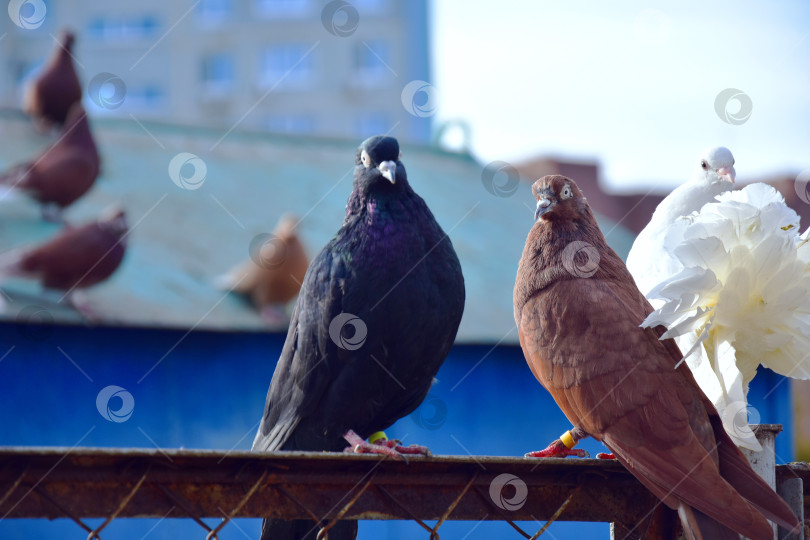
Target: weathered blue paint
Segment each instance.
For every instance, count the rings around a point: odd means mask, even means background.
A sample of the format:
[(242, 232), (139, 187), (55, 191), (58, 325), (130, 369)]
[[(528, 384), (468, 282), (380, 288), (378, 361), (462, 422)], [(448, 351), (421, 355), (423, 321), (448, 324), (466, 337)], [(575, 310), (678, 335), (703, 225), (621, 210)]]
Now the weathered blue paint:
[[(146, 329), (70, 326), (19, 326), (7, 321), (0, 329), (0, 385), (0, 445), (33, 445), (249, 449), (263, 408), (266, 391), (283, 341), (284, 334), (196, 332)], [(412, 415), (399, 421), (387, 434), (411, 442), (427, 444), (436, 454), (515, 455), (543, 447), (570, 425), (527, 368), (518, 346), (457, 345), (437, 376), (438, 381), (424, 404)], [(792, 460), (789, 384), (780, 384), (783, 378), (765, 370), (754, 380), (750, 400), (764, 422), (784, 423), (787, 431), (777, 438), (778, 463)], [(189, 520), (115, 520), (101, 536), (105, 540), (120, 538), (136, 539), (203, 538), (202, 529)], [(0, 520), (0, 538), (83, 538), (82, 530), (68, 520)], [(110, 384), (122, 387), (134, 396), (134, 409), (127, 421), (116, 423), (104, 419), (95, 406), (98, 393)], [(442, 538), (518, 538), (508, 525), (498, 522), (448, 522), (441, 528)], [(409, 522), (362, 522), (360, 538), (426, 538), (424, 530)], [(607, 524), (560, 523), (553, 525), (549, 532), (557, 538), (608, 538)], [(228, 524), (220, 538), (225, 539), (258, 538), (258, 518)], [(585, 441), (582, 446), (593, 454), (603, 449), (597, 442)], [(110, 407), (115, 412), (121, 405), (120, 398), (111, 398)], [(542, 524), (526, 523), (526, 529), (535, 532)]]

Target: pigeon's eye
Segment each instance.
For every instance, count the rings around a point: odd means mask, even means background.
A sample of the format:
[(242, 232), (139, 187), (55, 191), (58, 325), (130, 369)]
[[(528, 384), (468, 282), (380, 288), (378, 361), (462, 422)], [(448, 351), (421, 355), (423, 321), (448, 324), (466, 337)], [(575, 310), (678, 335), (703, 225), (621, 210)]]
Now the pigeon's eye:
[(567, 199), (573, 196), (573, 193), (569, 185), (565, 185), (561, 193), (561, 198), (563, 199)]
[(704, 159), (703, 161), (702, 159), (701, 164), (702, 169), (707, 170), (708, 168), (708, 164)]
[(369, 156), (365, 150), (361, 154), (361, 162), (366, 168), (370, 168), (371, 161)]

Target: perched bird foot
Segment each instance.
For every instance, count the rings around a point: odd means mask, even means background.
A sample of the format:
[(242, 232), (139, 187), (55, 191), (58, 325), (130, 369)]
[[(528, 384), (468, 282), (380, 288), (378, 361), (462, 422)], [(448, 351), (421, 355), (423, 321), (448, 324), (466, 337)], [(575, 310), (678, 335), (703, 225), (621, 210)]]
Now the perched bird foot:
[(413, 444), (408, 446), (402, 446), (401, 441), (396, 439), (389, 439), (383, 438), (374, 440), (374, 444), (385, 446), (394, 449), (400, 454), (421, 455), (428, 457), (433, 456), (429, 449), (425, 446)]
[(614, 454), (612, 453), (603, 453), (601, 452), (596, 454), (596, 458), (598, 459), (611, 460), (615, 460), (616, 458)]
[(582, 449), (570, 448), (566, 447), (560, 439), (558, 439), (551, 443), (548, 447), (543, 450), (535, 451), (526, 453), (524, 457), (543, 458), (564, 458), (569, 456), (582, 457), (589, 457), (589, 453)]
[(350, 453), (368, 453), (386, 455), (398, 460), (407, 461), (406, 455), (422, 455), (430, 458), (432, 454), (427, 447), (418, 445), (402, 446), (401, 441), (394, 439), (377, 439), (373, 442), (368, 442), (363, 439), (352, 430), (348, 430), (344, 435), (344, 439), (352, 445), (348, 447), (343, 452)]

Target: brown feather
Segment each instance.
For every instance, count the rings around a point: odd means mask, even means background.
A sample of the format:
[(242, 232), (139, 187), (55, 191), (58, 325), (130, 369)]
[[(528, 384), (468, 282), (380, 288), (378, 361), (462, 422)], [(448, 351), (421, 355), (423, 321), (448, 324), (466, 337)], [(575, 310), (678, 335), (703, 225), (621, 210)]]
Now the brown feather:
[(24, 98), (23, 109), (28, 114), (47, 123), (64, 124), (71, 106), (81, 100), (82, 90), (73, 64), (72, 51), (75, 38), (73, 33), (63, 29), (47, 63), (40, 74), (36, 77), (26, 91)]
[[(254, 259), (265, 260), (267, 264), (258, 264), (252, 257), (229, 271), (224, 283), (228, 289), (235, 284), (231, 290), (249, 297), (258, 311), (268, 306), (286, 304), (295, 298), (299, 292), (309, 264), (305, 249), (296, 231), (298, 219), (290, 215), (285, 215), (279, 221), (273, 234), (274, 238), (280, 241), (283, 248), (279, 252), (269, 254), (264, 257), (260, 254), (254, 254)], [(280, 249), (278, 244), (269, 248)], [(259, 249), (266, 249), (262, 245)]]
[(121, 264), (125, 251), (124, 238), (127, 232), (126, 222), (123, 211), (118, 211), (105, 218), (82, 226), (69, 228), (48, 242), (37, 247), (26, 250), (20, 255), (13, 274), (35, 278), (41, 282), (43, 287), (65, 291), (90, 287), (107, 279)]
[(71, 109), (61, 135), (57, 141), (29, 163), (19, 165), (0, 177), (0, 183), (7, 185), (24, 192), (43, 204), (54, 204), (61, 208), (67, 207), (87, 192), (93, 185), (99, 173), (100, 159), (83, 107), (77, 103)]
[(670, 508), (688, 507), (678, 512), (682, 516), (700, 516), (683, 523), (685, 528), (702, 527), (705, 539), (728, 528), (755, 540), (772, 538), (772, 529), (759, 509), (793, 527), (798, 523), (785, 503), (753, 471), (744, 458), (737, 460), (714, 407), (701, 391), (685, 363), (675, 368), (682, 355), (672, 340), (659, 341), (663, 329), (643, 329), (638, 326), (652, 310), (619, 257), (606, 242), (584, 197), (572, 180), (561, 176), (546, 176), (533, 185), (534, 197), (551, 201), (530, 231), (518, 270), (514, 296), (515, 316), (524, 353), (533, 373), (553, 397), (571, 423), (607, 445), (621, 463)]

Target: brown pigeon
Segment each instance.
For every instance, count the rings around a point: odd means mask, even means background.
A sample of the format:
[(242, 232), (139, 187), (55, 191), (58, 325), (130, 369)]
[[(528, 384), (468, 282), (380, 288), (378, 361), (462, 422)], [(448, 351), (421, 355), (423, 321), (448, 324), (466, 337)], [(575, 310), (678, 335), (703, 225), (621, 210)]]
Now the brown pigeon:
[(284, 306), (296, 297), (299, 291), (308, 267), (308, 260), (305, 249), (298, 236), (296, 230), (298, 219), (291, 215), (284, 215), (279, 221), (272, 235), (257, 236), (257, 246), (251, 246), (251, 258), (236, 266), (218, 280), (218, 285), (222, 288), (247, 296), (258, 311), (271, 322), (281, 322)]
[(125, 239), (128, 229), (124, 210), (117, 206), (109, 209), (96, 221), (78, 227), (68, 227), (56, 237), (42, 245), (31, 248), (16, 250), (0, 255), (0, 281), (14, 277), (39, 280), (44, 288), (64, 291), (76, 308), (85, 315), (91, 315), (81, 304), (75, 303), (74, 293), (97, 284), (109, 278), (121, 264), (125, 253), (126, 244)]
[(88, 123), (86, 113), (79, 102), (71, 107), (66, 123), (58, 140), (33, 160), (16, 166), (0, 176), (0, 184), (13, 191), (22, 191), (42, 204), (43, 216), (50, 220), (61, 221), (61, 211), (86, 193), (93, 185), (99, 173), (100, 165), (100, 157)]
[(676, 366), (683, 356), (672, 339), (658, 340), (664, 329), (643, 329), (638, 326), (653, 309), (636, 286), (624, 263), (608, 245), (586, 201), (573, 180), (555, 175), (541, 178), (531, 187), (538, 203), (535, 218), (519, 266), (514, 294), (514, 307), (521, 345), (531, 370), (552, 396), (575, 428), (545, 450), (527, 455), (543, 456), (568, 455), (576, 441), (588, 435), (604, 443), (633, 475), (680, 516), (687, 539), (739, 539), (739, 533), (753, 540), (772, 540), (773, 532), (766, 517), (791, 530), (799, 523), (789, 508), (755, 472), (726, 433), (716, 409), (700, 389), (686, 365)]
[(25, 92), (23, 104), (23, 111), (45, 124), (64, 124), (72, 105), (81, 100), (82, 90), (73, 63), (72, 51), (75, 37), (72, 32), (64, 30), (60, 32), (58, 41), (55, 45), (50, 58), (40, 74), (35, 78)]

